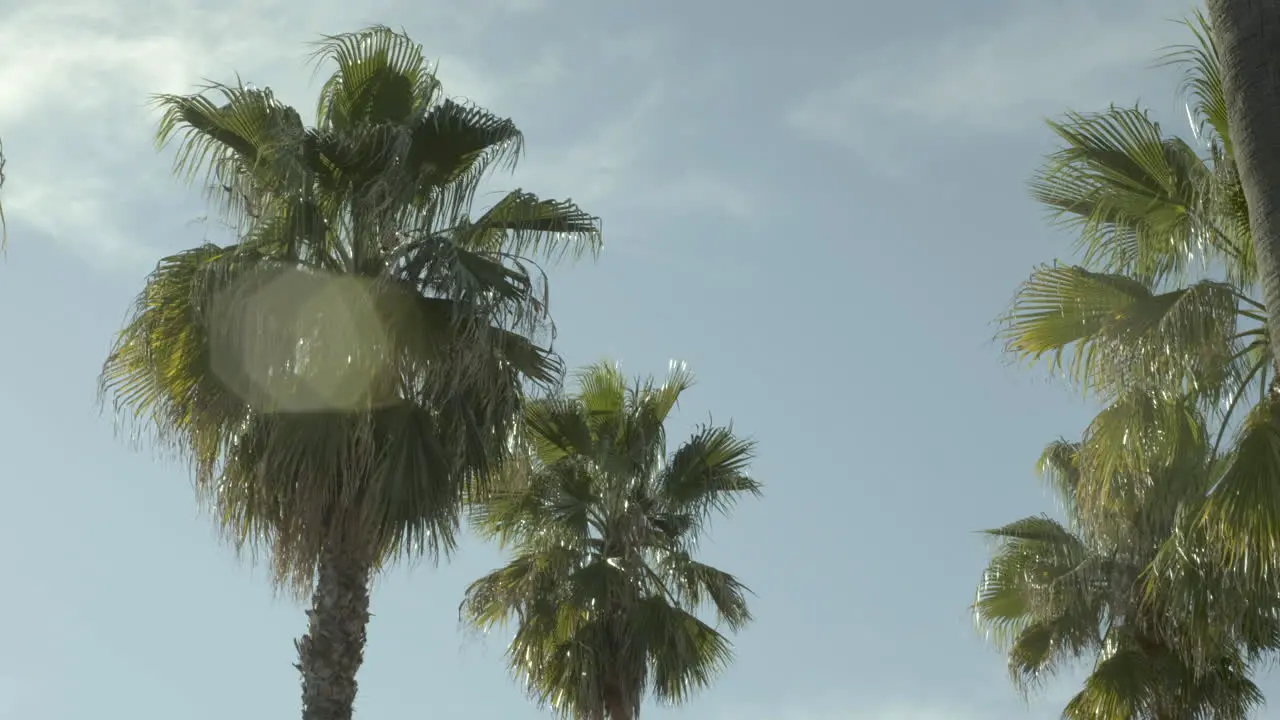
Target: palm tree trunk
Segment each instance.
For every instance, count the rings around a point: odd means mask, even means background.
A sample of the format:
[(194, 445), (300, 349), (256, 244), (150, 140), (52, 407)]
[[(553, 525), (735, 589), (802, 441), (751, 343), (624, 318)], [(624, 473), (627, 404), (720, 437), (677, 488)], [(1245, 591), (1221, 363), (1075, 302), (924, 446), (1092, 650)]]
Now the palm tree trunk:
[(364, 553), (348, 543), (331, 541), (321, 555), (311, 609), (307, 613), (309, 621), (308, 631), (296, 643), (299, 659), (297, 667), (302, 677), (302, 720), (351, 720), (357, 689), (356, 675), (362, 663), (369, 617), (369, 585), (371, 566)]
[[(1221, 63), (1223, 90), (1227, 106), (1232, 149), (1249, 211), (1249, 217), (1265, 304), (1270, 310), (1280, 308), (1280, 0), (1206, 0)], [(1280, 309), (1269, 313), (1268, 324), (1274, 359), (1280, 360)]]
[(607, 692), (605, 698), (606, 707), (609, 720), (635, 720), (631, 704), (624, 700), (621, 693), (611, 692)]

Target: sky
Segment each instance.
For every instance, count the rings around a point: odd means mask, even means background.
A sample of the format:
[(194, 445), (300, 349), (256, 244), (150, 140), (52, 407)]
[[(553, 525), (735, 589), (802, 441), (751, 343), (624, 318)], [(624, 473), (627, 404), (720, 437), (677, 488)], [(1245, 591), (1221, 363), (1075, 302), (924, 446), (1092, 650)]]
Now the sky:
[[(606, 247), (598, 260), (555, 270), (551, 298), (562, 354), (572, 366), (613, 358), (632, 374), (662, 373), (671, 359), (687, 361), (700, 378), (673, 422), (673, 439), (712, 415), (759, 441), (755, 472), (767, 493), (714, 525), (704, 559), (741, 577), (755, 592), (756, 623), (736, 637), (737, 662), (685, 709), (646, 708), (644, 717), (761, 720), (956, 720), (1055, 717), (1080, 677), (1069, 671), (1024, 702), (1009, 684), (1002, 658), (974, 626), (969, 609), (989, 547), (974, 531), (1054, 508), (1032, 469), (1044, 443), (1080, 432), (1091, 409), (1062, 383), (1002, 357), (993, 322), (1034, 264), (1070, 256), (1070, 238), (1049, 228), (1024, 183), (1053, 143), (1043, 118), (1141, 101), (1173, 125), (1184, 123), (1173, 70), (1152, 67), (1162, 48), (1190, 38), (1175, 22), (1193, 9), (1190, 0), (904, 0), (887, 4), (814, 0), (594, 2), (583, 0), (219, 0), (0, 0), (0, 136), (5, 142), (10, 247), (0, 262), (0, 602), (0, 720), (206, 720), (296, 717), (299, 697), (293, 642), (305, 626), (301, 605), (271, 592), (265, 572), (221, 545), (182, 465), (125, 439), (95, 403), (95, 375), (134, 295), (158, 257), (219, 236), (198, 191), (171, 177), (169, 156), (154, 150), (151, 92), (191, 92), (203, 79), (255, 82), (303, 109), (315, 103), (307, 42), (377, 22), (406, 29), (436, 59), (446, 90), (515, 119), (526, 134), (527, 154), (517, 171), (494, 185), (573, 199), (603, 218)], [(358, 718), (460, 717), (488, 720), (546, 717), (504, 673), (502, 636), (481, 637), (460, 628), (456, 610), (465, 584), (503, 562), (497, 549), (468, 539), (447, 564), (395, 568), (376, 582)]]

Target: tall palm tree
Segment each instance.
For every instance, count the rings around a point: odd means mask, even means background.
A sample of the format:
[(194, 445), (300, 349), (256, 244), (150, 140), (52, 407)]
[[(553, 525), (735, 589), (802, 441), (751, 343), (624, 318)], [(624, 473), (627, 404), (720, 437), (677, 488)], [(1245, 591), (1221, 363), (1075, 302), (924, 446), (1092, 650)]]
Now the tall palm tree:
[[(1217, 477), (1205, 444), (1184, 444), (1177, 460), (1149, 471), (1144, 478), (1116, 478), (1137, 492), (1103, 512), (1082, 511), (1076, 492), (1085, 483), (1082, 444), (1059, 441), (1048, 445), (1039, 467), (1065, 508), (1067, 525), (1045, 516), (1032, 516), (986, 532), (998, 540), (998, 548), (985, 571), (975, 606), (977, 619), (1007, 651), (1010, 674), (1024, 691), (1075, 661), (1092, 657), (1093, 665), (1081, 689), (1067, 704), (1061, 716), (1068, 720), (1243, 720), (1264, 698), (1249, 676), (1252, 663), (1264, 652), (1275, 649), (1280, 630), (1274, 595), (1237, 596), (1232, 603), (1240, 612), (1229, 626), (1199, 613), (1210, 605), (1187, 602), (1192, 598), (1222, 602), (1215, 596), (1243, 586), (1233, 581), (1230, 571), (1202, 552), (1204, 536), (1196, 531), (1196, 509)], [(1188, 654), (1182, 644), (1191, 632), (1201, 636), (1201, 654)], [(1176, 574), (1176, 583), (1152, 582), (1153, 573)]]
[[(1077, 495), (1084, 505), (1108, 502), (1112, 478), (1170, 455), (1186, 438), (1186, 412), (1204, 413), (1214, 444), (1230, 463), (1203, 509), (1205, 523), (1218, 531), (1223, 546), (1236, 560), (1248, 556), (1260, 582), (1280, 580), (1280, 556), (1270, 549), (1280, 542), (1280, 461), (1270, 459), (1269, 448), (1280, 448), (1280, 435), (1272, 424), (1274, 365), (1266, 304), (1258, 298), (1259, 265), (1250, 228), (1248, 202), (1232, 155), (1233, 135), (1222, 85), (1222, 67), (1213, 30), (1202, 14), (1189, 24), (1197, 42), (1175, 51), (1169, 59), (1184, 66), (1195, 144), (1167, 133), (1141, 110), (1114, 108), (1092, 115), (1074, 113), (1051, 125), (1063, 143), (1032, 181), (1033, 194), (1079, 235), (1080, 263), (1038, 267), (1018, 291), (1002, 331), (1010, 352), (1025, 359), (1044, 359), (1105, 405), (1083, 438), (1082, 460), (1090, 471), (1085, 476), (1105, 484), (1080, 488)], [(1141, 432), (1147, 439), (1139, 452), (1131, 439)], [(1181, 403), (1152, 402), (1152, 398), (1181, 398)]]
[[(1211, 482), (1200, 489), (1207, 498), (1183, 511), (1195, 519), (1186, 532), (1169, 536), (1149, 574), (1148, 593), (1165, 604), (1165, 611), (1197, 620), (1167, 625), (1166, 646), (1199, 670), (1223, 652), (1225, 639), (1240, 637), (1252, 627), (1243, 598), (1274, 597), (1280, 590), (1280, 554), (1280, 431), (1276, 422), (1276, 384), (1266, 305), (1258, 299), (1258, 268), (1245, 196), (1231, 152), (1232, 134), (1222, 87), (1218, 48), (1208, 21), (1201, 15), (1189, 24), (1197, 40), (1169, 57), (1185, 68), (1193, 140), (1170, 135), (1139, 109), (1112, 108), (1097, 114), (1073, 114), (1051, 125), (1063, 143), (1032, 181), (1033, 194), (1079, 235), (1080, 263), (1037, 268), (1019, 290), (1002, 330), (1010, 352), (1023, 358), (1044, 359), (1104, 406), (1084, 433), (1074, 457), (1081, 469), (1071, 499), (1083, 516), (1105, 516), (1119, 506), (1135, 513), (1155, 467), (1169, 467), (1188, 449), (1207, 444)], [(1198, 582), (1200, 569), (1184, 567), (1186, 537), (1196, 536), (1195, 557), (1241, 571)]]
[[(1280, 306), (1280, 199), (1277, 195), (1280, 181), (1280, 85), (1280, 53), (1275, 40), (1280, 34), (1280, 3), (1273, 0), (1207, 0), (1207, 8), (1212, 22), (1220, 63), (1225, 113), (1233, 129), (1233, 141), (1228, 150), (1238, 168), (1248, 209), (1265, 301), (1271, 307)], [(1280, 316), (1270, 319), (1273, 355), (1280, 358)]]
[(694, 560), (693, 552), (712, 511), (726, 511), (738, 496), (759, 494), (760, 484), (746, 474), (754, 444), (734, 435), (730, 427), (703, 426), (668, 456), (663, 423), (693, 379), (683, 367), (675, 365), (665, 380), (628, 383), (617, 367), (599, 363), (580, 372), (577, 394), (541, 399), (527, 406), (525, 420), (530, 457), (516, 483), (477, 506), (477, 528), (512, 550), (512, 562), (470, 585), (460, 610), (465, 620), (486, 631), (514, 618), (518, 626), (508, 651), (512, 671), (522, 679), (532, 697), (574, 720), (633, 720), (647, 692), (664, 702), (682, 702), (692, 690), (705, 686), (731, 658), (731, 643), (722, 633), (694, 614), (706, 604), (731, 631), (750, 621), (745, 588), (734, 576)]
[(496, 164), (513, 164), (523, 141), (513, 122), (447, 98), (420, 48), (403, 34), (374, 27), (323, 39), (316, 56), (337, 66), (321, 90), (314, 127), (264, 87), (213, 85), (200, 95), (159, 95), (161, 144), (178, 137), (177, 171), (205, 175), (239, 237), (234, 245), (206, 245), (164, 258), (150, 275), (104, 366), (101, 383), (117, 409), (191, 462), (199, 492), (237, 547), (268, 552), (280, 585), (312, 594), (308, 631), (297, 644), (304, 720), (350, 719), (363, 657), (371, 575), (400, 555), (437, 554), (452, 549), (464, 494), (484, 488), (507, 455), (527, 384), (554, 386), (563, 374), (551, 340), (545, 282), (529, 256), (594, 251), (599, 243), (598, 222), (575, 205), (514, 190), (474, 219), (467, 212), (478, 181)]

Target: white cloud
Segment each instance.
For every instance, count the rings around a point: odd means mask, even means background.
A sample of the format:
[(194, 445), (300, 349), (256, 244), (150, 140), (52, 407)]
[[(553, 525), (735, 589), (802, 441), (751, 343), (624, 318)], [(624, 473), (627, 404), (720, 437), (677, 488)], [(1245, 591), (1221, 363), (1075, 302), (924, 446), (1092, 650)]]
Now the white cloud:
[[(558, 39), (531, 32), (532, 41), (512, 48), (486, 41), (495, 26), (522, 28), (557, 10), (553, 0), (471, 0), (464, 5), (437, 0), (415, 3), (387, 0), (353, 4), (335, 0), (227, 0), (215, 3), (198, 0), (66, 0), (56, 3), (11, 3), (0, 11), (0, 131), (8, 161), (3, 199), (14, 237), (24, 226), (47, 234), (73, 253), (100, 266), (145, 269), (161, 253), (198, 240), (174, 231), (202, 211), (170, 176), (166, 160), (156, 155), (151, 139), (156, 117), (147, 100), (155, 92), (190, 92), (204, 80), (232, 81), (237, 71), (244, 80), (271, 86), (283, 100), (307, 111), (315, 92), (306, 43), (325, 33), (340, 32), (380, 21), (405, 28), (423, 43), (429, 58), (437, 60), (447, 91), (521, 120), (521, 109), (551, 106), (584, 128), (581, 133), (564, 123), (559, 148), (533, 137), (541, 162), (532, 157), (515, 181), (543, 194), (571, 195), (585, 203), (643, 188), (656, 193), (676, 180), (636, 169), (669, 99), (667, 83), (642, 51), (657, 44), (657, 34), (638, 31), (584, 50), (612, 63), (609, 81), (640, 87), (633, 104), (613, 113), (578, 98), (574, 74), (589, 72), (592, 66), (581, 62), (584, 47), (565, 48), (563, 39), (575, 33), (594, 38), (590, 29), (564, 28)], [(705, 207), (733, 214), (734, 201), (704, 189)], [(143, 238), (165, 232), (162, 249)]]
[(882, 161), (897, 162), (897, 149), (908, 149), (906, 133), (923, 133), (938, 129), (973, 132), (997, 132), (1021, 129), (1072, 106), (1081, 109), (1134, 100), (1138, 88), (1117, 86), (1114, 75), (1151, 66), (1164, 46), (1189, 40), (1188, 31), (1171, 21), (1185, 16), (1191, 9), (1165, 0), (1085, 0), (1081, 2), (1020, 2), (1008, 6), (1003, 17), (975, 17), (937, 37), (916, 37), (882, 47), (874, 47), (852, 59), (847, 73), (802, 99), (786, 116), (787, 124), (818, 139), (842, 145)]

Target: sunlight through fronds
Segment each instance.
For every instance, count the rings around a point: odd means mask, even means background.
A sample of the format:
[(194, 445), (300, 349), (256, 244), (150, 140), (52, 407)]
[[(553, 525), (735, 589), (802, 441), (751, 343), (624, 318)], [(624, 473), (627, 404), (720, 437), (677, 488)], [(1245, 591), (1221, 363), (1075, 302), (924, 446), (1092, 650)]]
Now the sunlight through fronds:
[(517, 158), (523, 138), (512, 121), (448, 99), (418, 46), (404, 35), (380, 26), (320, 40), (316, 58), (335, 69), (321, 92), (317, 125), (308, 128), (297, 111), (250, 83), (211, 84), (197, 94), (156, 96), (162, 115), (156, 141), (176, 145), (175, 172), (203, 184), (236, 233), (235, 244), (205, 246), (163, 258), (150, 275), (102, 370), (102, 390), (122, 418), (193, 463), (198, 488), (236, 546), (270, 554), (282, 585), (309, 587), (319, 550), (332, 532), (364, 538), (379, 564), (404, 554), (434, 556), (453, 547), (462, 498), (484, 492), (510, 455), (527, 389), (558, 387), (564, 370), (551, 345), (554, 335), (546, 277), (538, 262), (594, 254), (600, 246), (599, 220), (570, 201), (545, 199), (514, 190), (486, 211), (471, 214), (470, 202), (484, 174)]
[(465, 621), (485, 631), (515, 621), (515, 635), (507, 651), (511, 668), (533, 698), (565, 717), (598, 717), (610, 707), (637, 707), (647, 693), (666, 703), (679, 703), (710, 683), (731, 659), (731, 643), (723, 633), (698, 618), (697, 611), (710, 608), (723, 626), (733, 632), (749, 623), (748, 589), (732, 575), (694, 560), (697, 540), (714, 512), (726, 512), (740, 495), (759, 495), (761, 485), (747, 474), (754, 445), (722, 426), (704, 426), (668, 455), (663, 425), (683, 392), (693, 385), (692, 375), (684, 365), (674, 362), (666, 378), (629, 381), (617, 364), (600, 363), (576, 372), (577, 391), (532, 401), (525, 409), (525, 444), (531, 457), (520, 480), (477, 500), (472, 514), (479, 532), (498, 539), (515, 557), (506, 565), (470, 585), (460, 611)]

